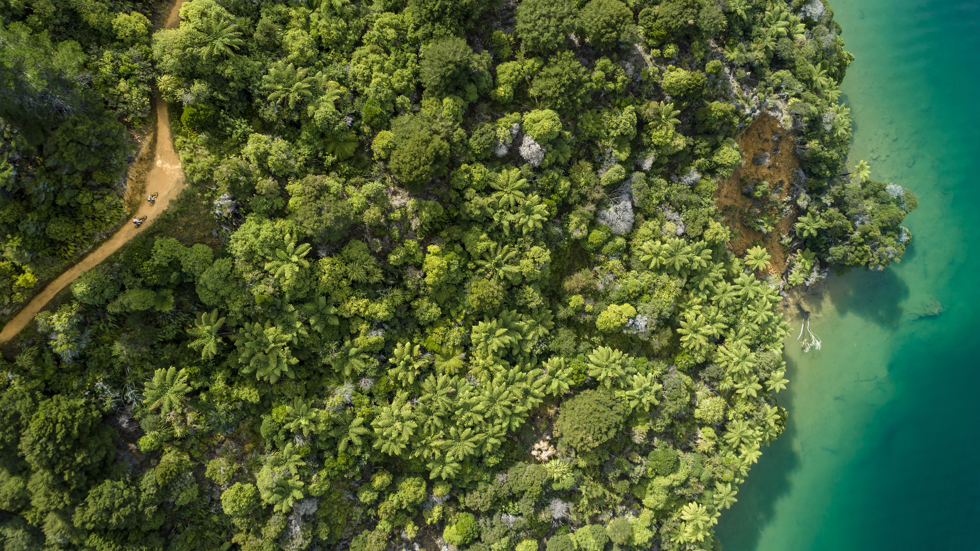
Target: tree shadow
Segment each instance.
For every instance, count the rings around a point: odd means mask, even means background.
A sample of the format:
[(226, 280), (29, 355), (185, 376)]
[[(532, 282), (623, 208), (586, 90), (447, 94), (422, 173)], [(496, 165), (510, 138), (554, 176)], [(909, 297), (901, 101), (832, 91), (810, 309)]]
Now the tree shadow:
[(834, 307), (839, 315), (853, 314), (887, 329), (895, 329), (903, 319), (904, 309), (902, 304), (909, 296), (909, 287), (899, 276), (895, 270), (887, 269), (881, 272), (855, 271), (841, 278), (834, 284), (832, 292), (832, 300)]
[[(779, 395), (779, 404), (788, 410), (789, 416), (786, 429), (770, 446), (764, 449), (762, 456), (739, 489), (737, 496), (738, 502), (730, 509), (722, 513), (716, 532), (725, 551), (753, 551), (758, 548), (763, 530), (772, 522), (778, 503), (782, 497), (791, 491), (790, 476), (799, 468), (800, 458), (793, 445), (798, 433), (798, 428), (794, 418), (793, 393), (785, 391)], [(787, 377), (792, 381), (797, 369), (796, 363), (790, 358), (784, 357), (787, 364)]]

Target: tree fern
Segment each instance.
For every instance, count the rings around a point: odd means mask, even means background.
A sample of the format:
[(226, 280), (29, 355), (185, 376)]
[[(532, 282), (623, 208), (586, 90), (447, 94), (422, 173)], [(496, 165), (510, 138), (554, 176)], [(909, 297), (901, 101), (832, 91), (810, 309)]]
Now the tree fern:
[(191, 336), (196, 338), (187, 345), (192, 349), (200, 349), (202, 359), (208, 360), (216, 356), (219, 346), (222, 342), (219, 331), (227, 318), (220, 317), (218, 310), (214, 310), (209, 313), (204, 313), (195, 321), (195, 325), (186, 331)]
[(190, 388), (187, 384), (187, 375), (184, 369), (178, 370), (172, 366), (167, 369), (159, 369), (155, 371), (153, 379), (145, 384), (144, 399), (144, 405), (148, 404), (150, 410), (160, 409), (161, 413), (165, 415), (173, 411), (181, 409), (184, 396), (189, 392)]

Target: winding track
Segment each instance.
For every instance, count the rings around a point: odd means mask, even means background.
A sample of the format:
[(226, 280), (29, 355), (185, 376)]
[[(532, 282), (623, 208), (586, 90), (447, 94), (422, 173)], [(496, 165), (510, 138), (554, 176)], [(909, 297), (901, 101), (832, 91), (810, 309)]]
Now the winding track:
[[(155, 206), (143, 201), (135, 216), (147, 216), (146, 220), (140, 229), (128, 222), (107, 240), (48, 285), (9, 321), (0, 333), (0, 343), (7, 342), (18, 334), (50, 300), (77, 278), (84, 271), (92, 269), (153, 223), (185, 186), (184, 174), (181, 168), (179, 158), (173, 147), (168, 107), (158, 92), (154, 100), (157, 115), (155, 161), (146, 178), (145, 193), (159, 193)], [(186, 0), (177, 0), (169, 15), (164, 28), (175, 28), (179, 22), (179, 8)]]

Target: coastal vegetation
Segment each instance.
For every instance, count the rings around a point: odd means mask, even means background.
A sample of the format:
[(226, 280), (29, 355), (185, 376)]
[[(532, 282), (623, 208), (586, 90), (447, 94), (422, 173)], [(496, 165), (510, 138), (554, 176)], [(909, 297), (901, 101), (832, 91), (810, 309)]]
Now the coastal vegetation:
[[(9, 549), (434, 549), (443, 544), (470, 550), (716, 549), (713, 527), (762, 452), (787, 424), (775, 395), (787, 384), (781, 350), (789, 329), (777, 311), (787, 287), (812, 284), (826, 269), (881, 268), (900, 259), (911, 236), (900, 224), (917, 203), (911, 191), (871, 179), (867, 166), (845, 167), (851, 127), (838, 87), (850, 62), (830, 10), (821, 0), (630, 0), (492, 2), (423, 0), (249, 2), (242, 0), (195, 0), (182, 5), (180, 27), (152, 33), (145, 5), (80, 0), (64, 11), (39, 0), (0, 4), (0, 38), (25, 47), (0, 51), (3, 93), (19, 100), (2, 118), (4, 258), (11, 270), (2, 292), (10, 305), (23, 299), (18, 278), (57, 253), (69, 258), (99, 232), (70, 221), (73, 248), (53, 244), (59, 233), (23, 222), (38, 211), (23, 204), (54, 205), (108, 229), (123, 212), (118, 185), (130, 146), (124, 131), (147, 117), (151, 82), (175, 111), (174, 131), (184, 173), (220, 225), (220, 247), (149, 234), (71, 284), (71, 294), (10, 346), (0, 382), (0, 533)], [(759, 231), (768, 235), (789, 219), (777, 241), (787, 266), (772, 267), (773, 251), (755, 242), (739, 257), (729, 243), (740, 238), (716, 204), (716, 191), (746, 162), (736, 140), (760, 117), (774, 117), (794, 138), (801, 168), (791, 180), (743, 182)], [(79, 105), (39, 127), (31, 93), (47, 101), (77, 94)], [(98, 60), (139, 57), (139, 78)], [(31, 58), (41, 43), (76, 57)]]

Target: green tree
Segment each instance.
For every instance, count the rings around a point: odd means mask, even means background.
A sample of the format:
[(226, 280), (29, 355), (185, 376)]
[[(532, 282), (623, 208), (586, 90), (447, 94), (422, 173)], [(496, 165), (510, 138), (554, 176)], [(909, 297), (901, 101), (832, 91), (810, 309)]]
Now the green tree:
[(523, 129), (525, 133), (529, 135), (539, 144), (546, 145), (553, 140), (558, 137), (562, 129), (562, 124), (559, 116), (556, 112), (549, 109), (533, 110), (527, 113), (523, 117)]
[(492, 281), (480, 279), (472, 282), (468, 296), (469, 303), (477, 312), (491, 313), (496, 311), (502, 303), (505, 297), (503, 285), (498, 281)]
[(786, 388), (786, 384), (790, 381), (784, 378), (785, 371), (779, 370), (772, 374), (772, 376), (766, 382), (767, 391), (776, 393)]
[(654, 42), (659, 42), (671, 36), (683, 37), (696, 30), (688, 22), (697, 21), (703, 4), (700, 0), (665, 0), (656, 8), (647, 8), (640, 15), (640, 21), (647, 32), (648, 37), (654, 38)]
[(742, 445), (752, 442), (756, 436), (755, 430), (751, 428), (746, 421), (736, 420), (730, 424), (723, 437), (726, 443), (733, 448), (737, 448)]
[(464, 39), (456, 37), (448, 37), (431, 42), (424, 50), (421, 63), (421, 81), (427, 92), (435, 97), (440, 98), (451, 95), (457, 96), (471, 102), (476, 100), (479, 94), (489, 89), (490, 77), (485, 68), (485, 61), (471, 49)]
[(349, 228), (354, 222), (356, 214), (353, 207), (342, 191), (343, 187), (336, 179), (315, 175), (310, 175), (292, 181), (284, 187), (289, 195), (287, 207), (291, 217), (305, 234), (316, 240), (332, 241), (344, 236)]
[(713, 396), (706, 398), (700, 399), (695, 412), (695, 418), (706, 424), (711, 425), (721, 422), (724, 418), (725, 406), (725, 399), (719, 396)]
[(390, 157), (390, 167), (395, 176), (411, 191), (423, 191), (432, 179), (446, 175), (451, 150), (448, 133), (452, 130), (439, 118), (424, 114), (403, 115), (392, 121), (392, 130), (395, 146)]
[(85, 304), (96, 306), (102, 306), (117, 295), (119, 290), (119, 284), (115, 279), (108, 276), (101, 271), (95, 270), (85, 271), (71, 284), (71, 291), (76, 300)]
[(523, 340), (528, 326), (519, 320), (516, 311), (506, 311), (501, 313), (498, 318), (480, 322), (473, 327), (471, 334), (471, 338), (475, 352), (485, 358), (500, 357), (511, 351), (519, 350), (519, 343)]
[(607, 525), (606, 530), (610, 540), (616, 545), (624, 546), (629, 545), (632, 539), (632, 526), (629, 520), (625, 517), (616, 517)]
[(506, 235), (509, 235), (511, 229), (520, 230), (521, 234), (525, 236), (542, 229), (545, 223), (548, 219), (548, 208), (539, 195), (533, 195), (520, 205), (519, 210), (515, 213), (506, 217), (504, 229)]
[(607, 333), (612, 333), (621, 331), (629, 320), (637, 315), (636, 309), (631, 304), (616, 305), (618, 304), (612, 304), (603, 311), (599, 315), (596, 319), (596, 327), (600, 332)]
[(614, 48), (622, 40), (630, 34), (633, 21), (633, 14), (627, 5), (618, 0), (592, 0), (582, 8), (580, 22), (584, 36), (588, 39), (593, 46), (599, 49), (607, 49)]
[(726, 6), (726, 10), (741, 21), (745, 21), (749, 19), (749, 15), (751, 12), (752, 4), (747, 0), (729, 0)]
[(852, 174), (861, 182), (866, 182), (870, 179), (871, 170), (870, 166), (865, 160), (861, 160), (856, 167)]
[(569, 35), (573, 33), (578, 25), (578, 12), (574, 2), (565, 2), (550, 0), (525, 0), (517, 6), (515, 31), (523, 43), (526, 50), (533, 52), (550, 53), (562, 49), (567, 42)]
[(678, 117), (681, 113), (672, 102), (648, 102), (639, 113), (647, 123), (644, 135), (645, 140), (663, 153), (668, 155), (676, 152), (683, 148), (685, 144), (684, 136), (675, 130), (680, 121)]
[(394, 366), (389, 370), (389, 374), (403, 386), (410, 386), (414, 385), (426, 363), (422, 359), (422, 352), (421, 347), (417, 344), (413, 346), (411, 342), (401, 342), (395, 346), (392, 357), (388, 361)]
[(679, 456), (676, 450), (664, 447), (666, 448), (660, 448), (650, 453), (648, 457), (647, 471), (648, 475), (664, 477), (669, 476), (676, 472), (680, 464), (679, 460)]
[(372, 431), (364, 425), (366, 420), (362, 417), (357, 417), (345, 426), (339, 426), (332, 431), (331, 435), (338, 438), (338, 451), (345, 454), (349, 450), (356, 452), (362, 448), (365, 439)]
[(573, 551), (576, 549), (574, 541), (570, 535), (564, 534), (558, 534), (547, 540), (546, 551)]
[(710, 535), (711, 526), (717, 523), (717, 518), (711, 515), (704, 506), (699, 503), (688, 503), (682, 509), (681, 514), (681, 518), (684, 522), (677, 541), (691, 543), (700, 542)]
[(456, 522), (446, 527), (443, 532), (443, 539), (451, 545), (460, 546), (468, 544), (476, 539), (479, 535), (479, 528), (473, 515), (469, 513), (461, 513)]
[(286, 428), (296, 433), (301, 433), (304, 438), (308, 438), (316, 423), (318, 412), (300, 399), (296, 398), (292, 404), (286, 406), (285, 424)]
[(730, 483), (723, 484), (720, 482), (716, 482), (715, 490), (713, 499), (716, 510), (727, 509), (729, 508), (738, 501), (735, 497), (737, 490), (733, 488)]
[[(32, 486), (39, 484), (49, 487), (43, 494), (54, 498), (61, 487), (69, 491), (83, 488), (96, 480), (111, 463), (115, 450), (112, 444), (117, 431), (102, 423), (102, 414), (90, 403), (80, 399), (72, 399), (59, 394), (39, 404), (20, 440), (19, 449), (25, 460), (32, 470)], [(45, 511), (58, 504), (56, 499), (42, 499), (35, 505)]]
[(799, 218), (795, 227), (798, 235), (804, 239), (809, 238), (813, 238), (819, 235), (820, 231), (827, 228), (826, 222), (817, 214), (813, 212), (809, 212)]
[(463, 35), (473, 24), (481, 12), (486, 8), (487, 4), (478, 0), (408, 0), (408, 6), (416, 14), (416, 20), (420, 22), (419, 34), (424, 38), (436, 38), (454, 35)]
[(526, 195), (523, 190), (527, 189), (527, 180), (521, 177), (520, 170), (512, 169), (501, 172), (496, 179), (491, 180), (491, 187), (496, 190), (491, 196), (497, 203), (498, 208), (509, 210), (516, 208), (526, 200)]
[(466, 428), (464, 429), (454, 426), (449, 428), (447, 436), (442, 442), (442, 449), (445, 454), (445, 461), (452, 463), (460, 463), (476, 452), (482, 440), (481, 435), (475, 432), (474, 428)]
[(494, 283), (498, 283), (505, 279), (513, 283), (518, 282), (521, 277), (520, 269), (518, 265), (513, 262), (517, 259), (517, 252), (508, 245), (501, 246), (497, 243), (493, 243), (493, 245), (484, 252), (482, 259), (477, 260), (476, 263), (480, 270), (478, 273), (482, 274)]
[(260, 492), (253, 484), (237, 482), (221, 494), (222, 510), (228, 515), (234, 518), (244, 518), (251, 514), (260, 504)]
[(300, 469), (306, 464), (294, 450), (292, 444), (288, 444), (283, 450), (268, 457), (258, 474), (256, 482), (262, 500), (273, 505), (274, 511), (281, 512), (290, 511), (296, 501), (304, 497), (303, 489), (305, 484), (300, 477)]
[(152, 27), (151, 23), (143, 14), (136, 12), (131, 12), (128, 14), (122, 13), (118, 13), (112, 21), (112, 25), (113, 31), (118, 38), (128, 45), (144, 44), (149, 42), (149, 31)]
[(76, 527), (82, 529), (103, 531), (108, 530), (131, 531), (138, 527), (140, 516), (139, 502), (140, 498), (139, 491), (124, 481), (106, 480), (89, 492), (84, 502), (74, 511), (73, 522)]
[(706, 75), (700, 71), (690, 71), (680, 68), (675, 68), (665, 72), (661, 85), (662, 85), (664, 92), (674, 97), (687, 98), (691, 98), (698, 97), (702, 92), (706, 84)]
[(577, 545), (577, 548), (583, 551), (602, 551), (610, 540), (604, 527), (600, 525), (594, 525), (590, 524), (582, 527), (572, 534), (572, 538)]

